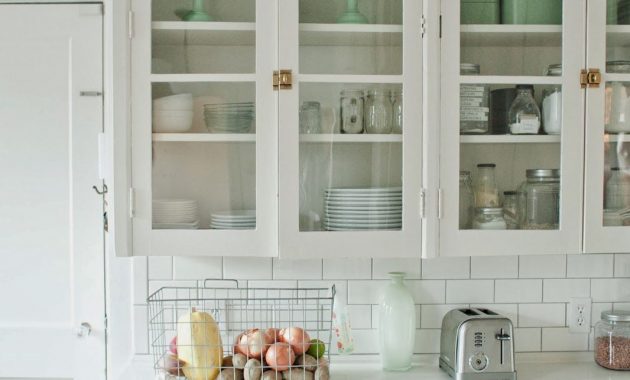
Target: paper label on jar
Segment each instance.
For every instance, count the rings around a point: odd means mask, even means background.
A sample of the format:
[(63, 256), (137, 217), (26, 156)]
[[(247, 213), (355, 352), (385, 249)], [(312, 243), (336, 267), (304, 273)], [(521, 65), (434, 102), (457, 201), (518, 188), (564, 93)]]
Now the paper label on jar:
[(540, 128), (540, 119), (535, 115), (520, 115), (520, 123), (516, 123), (510, 124), (510, 130), (512, 134), (537, 134)]
[(483, 94), (485, 91), (485, 86), (477, 85), (461, 85), (460, 88), (460, 92), (462, 93), (477, 92)]
[(488, 115), (489, 109), (486, 107), (471, 107), (467, 108), (462, 108), (460, 111), (460, 121), (488, 121)]

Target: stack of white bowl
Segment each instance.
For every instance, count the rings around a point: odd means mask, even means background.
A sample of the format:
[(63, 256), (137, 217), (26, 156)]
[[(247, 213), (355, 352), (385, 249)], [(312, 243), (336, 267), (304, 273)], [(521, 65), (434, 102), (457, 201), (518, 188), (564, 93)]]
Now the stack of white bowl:
[(324, 193), (324, 201), (325, 215), (323, 223), (324, 228), (329, 231), (377, 230), (394, 230), (402, 228), (402, 189), (398, 187), (374, 188), (359, 187), (355, 188), (327, 188)]
[(232, 230), (256, 229), (256, 214), (255, 210), (232, 210), (228, 211), (216, 212), (211, 213), (210, 229)]
[(160, 133), (180, 133), (189, 131), (192, 127), (193, 119), (193, 98), (192, 94), (179, 94), (160, 98), (153, 100), (153, 131)]
[(153, 202), (153, 229), (199, 229), (198, 203), (194, 200), (182, 199), (155, 199)]

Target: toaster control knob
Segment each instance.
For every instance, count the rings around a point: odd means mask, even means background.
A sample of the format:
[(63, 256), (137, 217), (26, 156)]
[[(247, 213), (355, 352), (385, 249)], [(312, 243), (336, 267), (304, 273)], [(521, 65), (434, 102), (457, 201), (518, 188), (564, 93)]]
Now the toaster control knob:
[(469, 359), (469, 364), (473, 370), (480, 372), (485, 370), (487, 368), (488, 364), (488, 358), (485, 354), (481, 352), (471, 356)]

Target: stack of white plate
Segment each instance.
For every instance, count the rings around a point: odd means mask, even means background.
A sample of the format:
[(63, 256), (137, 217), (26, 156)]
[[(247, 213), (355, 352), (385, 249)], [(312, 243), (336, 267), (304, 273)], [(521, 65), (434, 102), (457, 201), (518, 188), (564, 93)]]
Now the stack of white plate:
[(210, 229), (234, 230), (256, 229), (256, 214), (255, 210), (232, 210), (228, 211), (216, 212), (211, 213)]
[(323, 224), (325, 229), (331, 231), (374, 230), (393, 230), (402, 228), (402, 189), (398, 187), (388, 187), (386, 188), (329, 188), (325, 190), (324, 197), (325, 214)]
[(251, 131), (255, 116), (255, 104), (252, 102), (245, 102), (241, 103), (204, 104), (204, 117), (207, 128), (212, 132), (219, 133), (246, 133)]
[(198, 205), (197, 201), (185, 199), (157, 199), (153, 201), (153, 229), (199, 229)]

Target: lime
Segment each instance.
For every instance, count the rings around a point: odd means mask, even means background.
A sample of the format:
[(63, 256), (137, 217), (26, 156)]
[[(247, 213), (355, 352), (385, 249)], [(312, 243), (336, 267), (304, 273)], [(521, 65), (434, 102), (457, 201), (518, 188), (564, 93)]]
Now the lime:
[(307, 352), (307, 354), (308, 354), (316, 358), (320, 358), (324, 355), (325, 351), (325, 343), (318, 339), (312, 339), (310, 342), (310, 346)]

